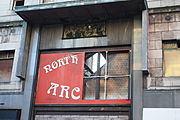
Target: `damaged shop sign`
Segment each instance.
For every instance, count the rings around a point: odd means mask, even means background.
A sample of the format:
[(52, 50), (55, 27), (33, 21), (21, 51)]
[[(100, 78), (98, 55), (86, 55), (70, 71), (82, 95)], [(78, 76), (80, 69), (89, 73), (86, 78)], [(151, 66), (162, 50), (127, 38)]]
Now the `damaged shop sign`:
[(40, 59), (38, 75), (38, 80), (36, 92), (36, 104), (66, 104), (75, 103), (80, 100), (81, 102), (82, 98), (83, 81), (84, 61), (84, 52), (80, 52), (82, 53), (60, 53), (42, 54), (40, 55)]

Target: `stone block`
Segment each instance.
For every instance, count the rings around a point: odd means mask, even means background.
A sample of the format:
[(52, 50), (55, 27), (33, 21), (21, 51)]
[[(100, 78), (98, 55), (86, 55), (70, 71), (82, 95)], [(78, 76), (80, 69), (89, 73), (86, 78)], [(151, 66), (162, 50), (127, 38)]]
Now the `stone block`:
[(155, 78), (149, 77), (147, 79), (147, 84), (148, 82), (147, 87), (154, 87), (156, 83), (155, 82)]
[(151, 58), (162, 58), (162, 50), (149, 50), (148, 53), (148, 57)]
[(10, 41), (9, 39), (10, 43), (18, 43), (21, 39), (21, 35), (10, 35), (9, 37)]
[(148, 49), (151, 50), (155, 50), (156, 48), (156, 41), (149, 41)]
[(153, 33), (149, 33), (149, 40), (161, 40), (161, 32), (155, 32)]
[(157, 50), (161, 50), (162, 48), (162, 41), (155, 41), (155, 49)]
[(155, 25), (154, 24), (150, 24), (149, 27), (149, 32), (155, 32)]
[(175, 39), (174, 31), (169, 31), (165, 32), (162, 32), (162, 40), (168, 40)]
[(1, 28), (2, 30), (1, 35), (9, 35), (9, 28)]
[(4, 35), (1, 41), (1, 43), (7, 43), (11, 40), (10, 39), (8, 35)]
[(176, 39), (180, 39), (180, 31), (174, 31), (174, 35)]
[(160, 4), (162, 8), (163, 7), (170, 6), (174, 6), (175, 2), (174, 0), (161, 0)]
[(175, 15), (175, 21), (178, 21), (176, 22), (180, 21), (180, 12), (177, 12)]
[(158, 59), (160, 58), (156, 59), (155, 60), (155, 67), (163, 68), (161, 67), (163, 66), (162, 59)]
[(157, 14), (159, 15), (150, 15), (149, 18), (149, 22), (150, 24), (157, 23), (161, 23), (162, 22), (162, 18), (161, 14)]
[(0, 36), (0, 44), (2, 44), (3, 36)]
[(169, 24), (167, 23), (157, 23), (159, 24), (155, 24), (155, 30), (156, 32), (161, 31), (168, 31), (169, 29)]
[(158, 1), (148, 1), (148, 8), (153, 8), (160, 7), (160, 0)]
[(169, 30), (180, 30), (180, 22), (172, 22), (174, 23), (169, 23)]
[(165, 13), (163, 14), (162, 15), (162, 22), (174, 22), (175, 20), (175, 14), (173, 13)]
[(155, 59), (149, 59), (148, 64), (148, 68), (156, 67), (155, 66), (156, 64)]
[(155, 78), (155, 85), (156, 87), (160, 87), (163, 86), (163, 81), (162, 77), (158, 78)]
[(151, 68), (150, 71), (151, 76), (154, 77), (162, 77), (163, 75), (162, 68)]

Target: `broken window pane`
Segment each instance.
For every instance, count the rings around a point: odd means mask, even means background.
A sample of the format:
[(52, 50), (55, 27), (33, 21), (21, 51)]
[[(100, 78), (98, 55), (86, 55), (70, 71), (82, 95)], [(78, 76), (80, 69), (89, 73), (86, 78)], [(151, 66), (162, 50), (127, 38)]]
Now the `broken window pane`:
[(105, 52), (100, 52), (102, 53), (93, 52), (95, 53), (87, 53), (85, 59), (86, 59), (85, 62), (85, 67), (84, 76), (101, 76), (105, 74), (104, 72), (105, 72), (106, 56)]
[[(86, 53), (85, 58), (85, 62), (84, 79), (85, 83), (84, 88), (85, 90), (84, 95), (85, 95), (84, 99), (128, 99), (128, 93), (129, 69), (129, 54), (128, 52), (112, 51), (107, 51), (103, 52), (96, 52)], [(123, 76), (127, 74), (127, 77)]]

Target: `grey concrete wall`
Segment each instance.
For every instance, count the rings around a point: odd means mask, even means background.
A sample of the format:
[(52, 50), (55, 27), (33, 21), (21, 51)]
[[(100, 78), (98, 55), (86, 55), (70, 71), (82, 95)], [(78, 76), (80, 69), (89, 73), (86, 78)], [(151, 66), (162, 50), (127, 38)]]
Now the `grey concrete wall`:
[(134, 19), (133, 40), (132, 47), (133, 45), (133, 65), (132, 82), (132, 118), (130, 119), (135, 120), (142, 120), (142, 110), (143, 106), (142, 101), (143, 88), (142, 71), (142, 39), (142, 27), (141, 16), (135, 16)]
[(144, 91), (144, 101), (143, 99), (144, 107), (147, 108), (179, 108), (180, 106), (180, 101), (179, 103), (180, 95), (180, 91), (178, 90), (170, 90), (168, 91)]

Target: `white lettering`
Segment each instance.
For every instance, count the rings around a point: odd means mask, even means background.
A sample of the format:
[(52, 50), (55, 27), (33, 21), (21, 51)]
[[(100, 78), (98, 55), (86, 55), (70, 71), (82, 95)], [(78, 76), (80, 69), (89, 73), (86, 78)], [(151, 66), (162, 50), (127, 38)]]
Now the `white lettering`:
[(65, 93), (65, 98), (69, 98), (68, 94), (68, 90), (71, 88), (69, 86), (65, 86), (61, 85), (61, 87), (62, 89), (60, 94), (59, 97), (64, 97), (63, 94), (64, 96), (64, 91)]
[(75, 56), (71, 56), (72, 60), (72, 64), (73, 63), (77, 64), (78, 62), (78, 60), (77, 55), (73, 55)]
[(51, 65), (52, 67), (54, 69), (58, 68), (58, 64), (55, 60), (54, 63), (53, 61)]
[(59, 59), (57, 60), (59, 64), (59, 67), (65, 65), (64, 61), (62, 60), (64, 59)]
[(74, 56), (68, 56), (57, 60), (52, 62), (50, 65), (47, 65), (42, 68), (44, 68), (46, 73), (50, 72), (51, 71), (58, 68), (59, 67), (72, 63), (74, 64), (78, 64), (78, 56), (76, 55), (72, 55)]
[(52, 89), (54, 89), (52, 95), (56, 96), (56, 90), (58, 86), (59, 88), (59, 84), (53, 83), (51, 83), (51, 87), (48, 89), (47, 93), (50, 94)]
[(79, 96), (75, 96), (74, 94), (74, 90), (76, 92), (80, 92), (80, 88), (79, 87), (75, 87), (72, 91), (71, 93), (71, 97), (76, 100), (80, 98), (80, 94)]
[(49, 71), (53, 71), (52, 70), (50, 65), (47, 65), (43, 67), (45, 70), (47, 74)]
[(69, 64), (68, 59), (69, 61), (69, 56), (64, 58), (66, 62), (66, 64)]

